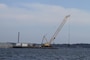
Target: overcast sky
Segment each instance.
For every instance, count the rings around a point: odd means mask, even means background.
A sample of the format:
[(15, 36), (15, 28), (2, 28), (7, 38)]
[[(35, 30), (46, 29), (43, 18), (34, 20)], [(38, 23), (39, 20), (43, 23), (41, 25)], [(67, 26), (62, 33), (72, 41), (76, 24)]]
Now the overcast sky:
[[(90, 0), (0, 0), (0, 42), (17, 42), (17, 36), (19, 31), (20, 33), (20, 42), (33, 43), (41, 43), (43, 35), (47, 35), (46, 36), (49, 41), (51, 37), (54, 33), (60, 24), (63, 19), (66, 15), (70, 14), (71, 16), (65, 24), (60, 32), (54, 41), (54, 43), (60, 43), (60, 44), (64, 43), (68, 43), (68, 39), (69, 39), (68, 35), (69, 31), (70, 31), (70, 41), (71, 45), (73, 43), (90, 43), (90, 6), (89, 8), (90, 4)], [(70, 26), (70, 30), (69, 29)]]

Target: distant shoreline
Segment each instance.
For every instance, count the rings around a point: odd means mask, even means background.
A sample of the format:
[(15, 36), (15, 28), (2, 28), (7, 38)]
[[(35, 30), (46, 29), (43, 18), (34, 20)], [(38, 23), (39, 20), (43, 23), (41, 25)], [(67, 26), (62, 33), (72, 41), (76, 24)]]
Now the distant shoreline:
[[(90, 48), (90, 44), (86, 43), (79, 43), (75, 44), (52, 44), (53, 47), (63, 47), (76, 48)], [(11, 48), (17, 44), (15, 43), (4, 43), (0, 42), (0, 48)], [(38, 45), (42, 45), (41, 44), (33, 43), (32, 44)], [(31, 44), (31, 43), (27, 43), (27, 44)]]

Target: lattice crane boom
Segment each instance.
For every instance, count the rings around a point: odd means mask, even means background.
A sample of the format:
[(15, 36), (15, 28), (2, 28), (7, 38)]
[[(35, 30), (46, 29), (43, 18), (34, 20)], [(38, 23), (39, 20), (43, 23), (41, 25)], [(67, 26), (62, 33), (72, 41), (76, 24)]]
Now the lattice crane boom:
[(54, 40), (59, 33), (66, 22), (68, 17), (70, 17), (70, 15), (69, 15), (65, 16), (65, 17), (62, 22), (59, 26), (55, 33), (54, 34), (51, 38), (49, 43), (50, 43), (51, 45), (52, 41), (54, 41)]
[(58, 28), (54, 34), (51, 38), (50, 41), (47, 41), (47, 40), (44, 35), (44, 38), (47, 42), (42, 45), (44, 47), (50, 47), (52, 42), (53, 40), (54, 42), (54, 40), (61, 30), (65, 23), (66, 23), (68, 17), (69, 19), (70, 15), (69, 15), (65, 16), (65, 17), (61, 23)]

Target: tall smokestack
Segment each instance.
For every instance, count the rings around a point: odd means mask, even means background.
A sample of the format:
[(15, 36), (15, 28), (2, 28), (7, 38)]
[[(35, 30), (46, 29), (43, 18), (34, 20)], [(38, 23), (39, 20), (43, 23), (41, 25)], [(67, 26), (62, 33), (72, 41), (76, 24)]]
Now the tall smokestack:
[(20, 32), (18, 32), (18, 44), (19, 42), (20, 36)]

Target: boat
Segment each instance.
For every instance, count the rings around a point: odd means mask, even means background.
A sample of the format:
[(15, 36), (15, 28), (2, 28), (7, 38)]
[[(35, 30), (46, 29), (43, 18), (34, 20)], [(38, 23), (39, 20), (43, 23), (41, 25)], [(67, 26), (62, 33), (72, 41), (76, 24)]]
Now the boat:
[(27, 48), (40, 49), (59, 49), (57, 48), (52, 46), (50, 47), (43, 47), (42, 44), (37, 44), (25, 43), (17, 43), (11, 48)]
[[(17, 44), (12, 47), (15, 48), (43, 48), (47, 49), (45, 48), (52, 49), (57, 48), (52, 46), (52, 42), (54, 41), (56, 37), (59, 33), (66, 22), (68, 17), (70, 17), (70, 15), (68, 15), (66, 16), (65, 17), (61, 23), (56, 31), (49, 41), (47, 39), (44, 35), (43, 38), (42, 43), (44, 44), (33, 44), (25, 43), (21, 43), (19, 42), (20, 32), (18, 32), (18, 43), (15, 43)], [(46, 43), (43, 43), (43, 40), (46, 40)]]

